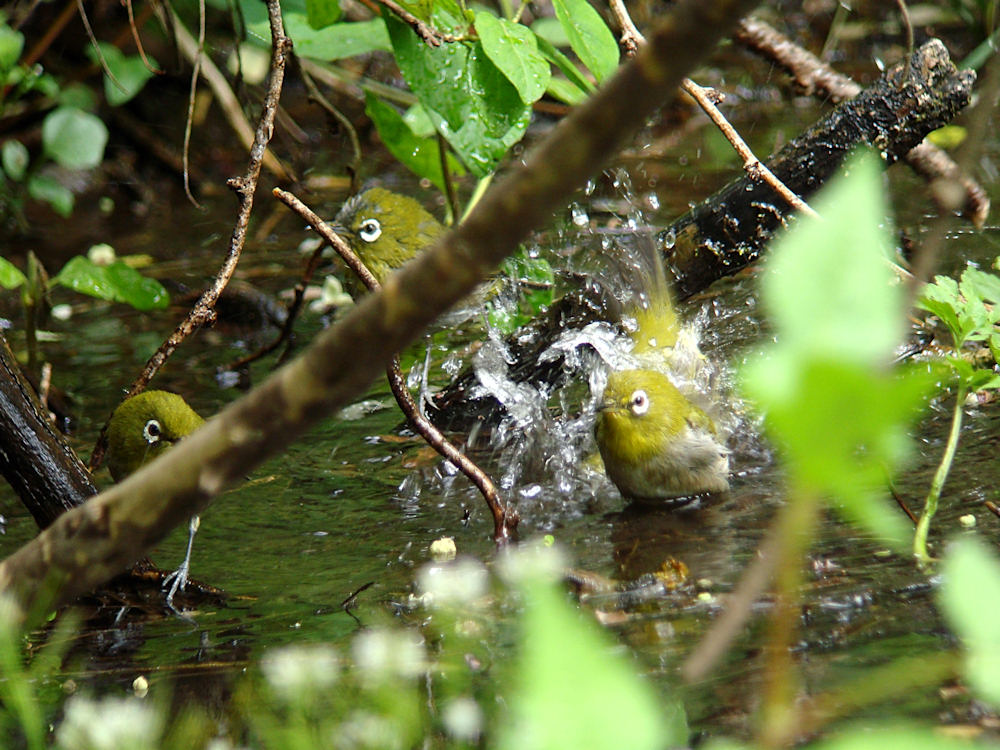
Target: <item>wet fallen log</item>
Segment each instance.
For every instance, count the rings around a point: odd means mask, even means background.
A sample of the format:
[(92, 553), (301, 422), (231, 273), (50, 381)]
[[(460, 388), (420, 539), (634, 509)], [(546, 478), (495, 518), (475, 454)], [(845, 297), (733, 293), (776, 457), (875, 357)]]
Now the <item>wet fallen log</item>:
[[(930, 40), (913, 54), (908, 64), (901, 63), (889, 69), (875, 84), (844, 103), (766, 162), (769, 168), (789, 189), (807, 200), (835, 173), (847, 154), (861, 143), (875, 148), (889, 165), (902, 158), (930, 132), (947, 123), (967, 105), (975, 78), (974, 71), (957, 70), (940, 40)], [(744, 175), (686, 213), (659, 235), (667, 265), (675, 274), (678, 296), (686, 297), (756, 261), (774, 232), (783, 224), (791, 210), (768, 184)]]
[(45, 528), (66, 510), (81, 504), (89, 497), (98, 493), (89, 472), (49, 420), (33, 389), (24, 377), (6, 339), (0, 336), (0, 472), (20, 498), (40, 528)]
[[(808, 200), (838, 169), (847, 154), (863, 143), (875, 148), (890, 165), (903, 157), (931, 131), (947, 123), (968, 104), (976, 73), (955, 68), (942, 42), (933, 39), (914, 52), (908, 63), (894, 65), (873, 85), (837, 108), (767, 161), (767, 166), (789, 189)], [(674, 278), (677, 293), (681, 300), (759, 260), (773, 234), (786, 222), (792, 210), (766, 182), (745, 175), (727, 185), (657, 234), (657, 243)], [(536, 386), (556, 384), (564, 372), (559, 359), (538, 365), (538, 358), (564, 330), (596, 320), (616, 320), (613, 304), (601, 290), (589, 284), (578, 292), (561, 298), (543, 315), (507, 339), (511, 379)], [(427, 414), (442, 429), (465, 431), (496, 422), (503, 409), (493, 397), (481, 394), (475, 374), (469, 369), (433, 398)]]

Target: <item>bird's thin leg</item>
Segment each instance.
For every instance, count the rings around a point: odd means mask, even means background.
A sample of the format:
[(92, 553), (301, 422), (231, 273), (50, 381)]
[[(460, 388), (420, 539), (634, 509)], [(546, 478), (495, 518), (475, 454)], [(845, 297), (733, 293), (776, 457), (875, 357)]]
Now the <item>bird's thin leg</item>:
[(200, 517), (196, 515), (191, 517), (189, 524), (189, 536), (185, 558), (177, 570), (167, 576), (163, 582), (163, 588), (169, 588), (166, 598), (166, 602), (169, 608), (174, 610), (173, 599), (178, 590), (185, 591), (189, 570), (194, 538), (200, 526)]

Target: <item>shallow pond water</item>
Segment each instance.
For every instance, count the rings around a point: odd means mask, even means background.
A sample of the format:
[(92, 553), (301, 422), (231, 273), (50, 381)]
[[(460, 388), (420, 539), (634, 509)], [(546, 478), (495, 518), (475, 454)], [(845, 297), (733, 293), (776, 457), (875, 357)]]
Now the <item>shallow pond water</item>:
[[(488, 561), (492, 556), (491, 521), (483, 503), (464, 479), (448, 476), (435, 456), (406, 430), (384, 382), (377, 382), (351, 416), (328, 419), (284, 454), (253, 473), (246, 485), (223, 495), (203, 514), (192, 563), (192, 575), (229, 593), (226, 605), (191, 613), (191, 620), (125, 615), (118, 626), (86, 634), (87, 643), (66, 674), (101, 689), (126, 688), (139, 673), (156, 680), (176, 680), (186, 690), (208, 692), (218, 675), (234, 674), (269, 646), (307, 641), (343, 642), (363, 624), (379, 618), (410, 590), (415, 568), (427, 560), (428, 544), (441, 535), (454, 536), (460, 552)], [(659, 596), (624, 612), (613, 627), (660, 683), (676, 685), (678, 666), (718, 615), (723, 601), (753, 557), (782, 497), (782, 474), (748, 416), (742, 416), (733, 439), (735, 476), (732, 491), (720, 504), (681, 513), (626, 507), (611, 484), (570, 475), (566, 490), (555, 486), (565, 477), (542, 462), (522, 471), (511, 491), (523, 513), (522, 536), (550, 533), (567, 548), (575, 567), (625, 582), (655, 571), (669, 558), (685, 563), (698, 589), (714, 596), (697, 599), (689, 591)], [(806, 684), (830, 684), (898, 655), (928, 653), (951, 645), (933, 605), (931, 584), (915, 567), (826, 514), (811, 552), (800, 644)], [(72, 319), (51, 326), (62, 337), (44, 346), (58, 385), (74, 397), (78, 428), (72, 440), (86, 457), (102, 421), (146, 358), (170, 330), (179, 313), (145, 315), (58, 294), (76, 308)], [(114, 226), (104, 238), (122, 253), (148, 252), (156, 260), (148, 272), (196, 290), (212, 272), (229, 233), (231, 203), (220, 200), (205, 214), (179, 201), (138, 224)], [(1000, 463), (996, 462), (1000, 417), (995, 404), (970, 411), (958, 457), (934, 528), (936, 540), (959, 532), (958, 516), (972, 512), (989, 538), (1000, 534), (1000, 522), (981, 506), (1000, 485)], [(662, 225), (735, 174), (727, 158), (716, 169), (684, 169), (713, 146), (715, 136), (694, 128), (676, 154), (656, 163), (628, 162), (637, 203), (650, 223)], [(758, 617), (745, 631), (710, 678), (684, 691), (693, 727), (710, 731), (745, 731), (761, 664), (762, 620)], [(704, 349), (727, 378), (764, 334), (756, 307), (754, 273), (744, 273), (685, 304), (684, 317), (699, 321)], [(211, 414), (239, 394), (218, 386), (215, 370), (274, 334), (230, 329), (222, 324), (185, 342), (155, 384), (180, 391), (201, 414)], [(307, 234), (287, 217), (268, 236), (251, 241), (238, 276), (273, 294), (292, 286), (304, 257), (294, 249)], [(951, 407), (945, 401), (919, 426), (917, 459), (898, 483), (898, 493), (918, 510), (947, 433)], [(945, 270), (956, 270), (968, 259), (986, 265), (1000, 250), (1000, 229), (990, 225), (983, 234), (959, 232), (950, 238)], [(902, 228), (920, 236), (928, 205), (917, 181), (896, 166), (890, 178)], [(35, 533), (35, 526), (6, 487), (0, 489), (0, 511), (7, 521), (0, 552), (6, 556)], [(892, 706), (892, 714), (922, 717), (950, 710), (932, 687)], [(808, 105), (757, 137), (760, 152), (813, 117), (817, 107)], [(149, 554), (167, 570), (182, 558), (187, 532), (181, 527)], [(580, 195), (576, 207), (599, 227), (606, 217), (592, 196)], [(323, 324), (316, 313), (305, 313), (296, 330), (304, 342)], [(616, 610), (616, 596), (593, 595), (586, 603), (598, 611)], [(486, 468), (503, 474), (509, 454), (482, 454)], [(346, 598), (368, 583), (352, 619), (340, 606)], [(607, 178), (595, 195), (619, 199)], [(555, 446), (542, 440), (535, 445), (545, 459)], [(261, 379), (273, 357), (252, 369)], [(416, 345), (412, 359), (423, 360), (423, 345)], [(434, 360), (444, 357), (436, 338)], [(557, 222), (570, 226), (571, 210)]]

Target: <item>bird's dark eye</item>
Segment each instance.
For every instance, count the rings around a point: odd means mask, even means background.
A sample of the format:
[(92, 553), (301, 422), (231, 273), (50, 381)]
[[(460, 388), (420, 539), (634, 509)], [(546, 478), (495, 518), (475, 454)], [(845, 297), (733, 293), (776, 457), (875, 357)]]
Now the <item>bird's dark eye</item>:
[(151, 444), (159, 441), (162, 433), (162, 429), (158, 420), (154, 419), (150, 419), (145, 423), (143, 430), (143, 436), (147, 443)]
[(364, 242), (371, 243), (376, 241), (380, 236), (382, 232), (382, 228), (380, 222), (376, 219), (366, 219), (360, 226), (358, 232), (359, 236)]
[(632, 393), (629, 404), (631, 410), (635, 415), (640, 416), (646, 413), (649, 409), (650, 403), (647, 393), (643, 390), (639, 389)]

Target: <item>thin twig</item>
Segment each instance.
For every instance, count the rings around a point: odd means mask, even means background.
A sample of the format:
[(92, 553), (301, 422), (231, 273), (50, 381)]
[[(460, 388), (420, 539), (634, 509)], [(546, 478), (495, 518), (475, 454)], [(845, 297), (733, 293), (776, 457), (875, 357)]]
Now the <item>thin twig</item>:
[(77, 0), (77, 5), (81, 19), (90, 42), (98, 58), (101, 67), (108, 78), (123, 93), (126, 89), (111, 70), (98, 41), (94, 33), (84, 6), (83, 0)]
[(634, 24), (622, 0), (610, 0), (610, 8), (621, 30), (619, 44), (626, 56), (631, 58), (645, 42), (645, 38)]
[[(174, 28), (178, 47), (185, 58), (194, 66), (200, 59), (201, 76), (207, 83), (230, 125), (243, 145), (250, 150), (256, 144), (254, 131), (251, 127), (228, 81), (209, 56), (199, 54), (199, 43), (190, 33), (176, 13), (168, 9), (169, 15)], [(278, 179), (284, 181), (292, 181), (293, 177), (285, 166), (271, 152), (265, 152), (262, 165)]]
[[(236, 221), (231, 237), (229, 251), (214, 281), (203, 293), (184, 319), (147, 362), (142, 372), (130, 388), (126, 398), (141, 392), (180, 344), (196, 329), (215, 320), (215, 304), (234, 273), (242, 252), (262, 166), (273, 131), (274, 120), (282, 90), (287, 56), (291, 49), (291, 41), (284, 33), (279, 0), (266, 0), (272, 36), (272, 54), (267, 92), (249, 156), (247, 171), (243, 176), (231, 179), (226, 183), (237, 193), (240, 202)], [(90, 469), (95, 469), (103, 459), (106, 446), (106, 423), (90, 458)]]
[[(499, 545), (513, 541), (519, 517), (516, 510), (503, 501), (490, 477), (466, 455), (460, 452), (420, 411), (406, 385), (400, 369), (398, 353), (387, 367), (387, 377), (392, 391), (400, 407), (413, 426), (434, 449), (454, 465), (474, 483), (483, 496), (493, 516), (494, 522), (494, 541)], [(311, 226), (343, 259), (370, 291), (378, 291), (381, 287), (370, 271), (340, 236), (335, 233), (322, 219), (290, 192), (275, 188), (272, 193)]]
[(133, 40), (136, 46), (138, 52), (146, 68), (152, 73), (159, 75), (163, 74), (164, 71), (152, 63), (147, 56), (138, 31), (135, 20), (132, 0), (125, 0), (125, 4), (127, 8), (128, 18)]
[[(753, 153), (746, 143), (717, 107), (713, 98), (718, 96), (715, 92), (698, 85), (688, 78), (684, 78), (681, 86), (699, 105), (731, 144), (743, 161), (744, 169), (753, 180), (766, 182), (794, 209), (806, 215), (817, 217), (816, 212), (804, 201), (792, 191), (762, 162)], [(645, 38), (634, 25), (624, 5), (623, 0), (610, 0), (610, 7), (622, 30), (620, 43), (628, 56), (633, 56), (645, 42)]]
[(902, 81), (909, 79), (911, 71), (911, 59), (914, 49), (914, 32), (909, 12), (905, 0), (895, 0), (900, 12), (906, 35), (906, 67), (905, 74)]
[(182, 172), (184, 191), (190, 202), (197, 208), (201, 208), (200, 204), (191, 192), (189, 171), (190, 159), (190, 139), (192, 133), (198, 81), (204, 56), (204, 48), (206, 21), (206, 10), (204, 0), (199, 0), (199, 33), (197, 42), (198, 46), (194, 58), (189, 90), (188, 106), (185, 121), (182, 155), (183, 167)]
[(377, 0), (380, 4), (391, 11), (414, 30), (417, 35), (426, 43), (437, 48), (442, 43), (450, 43), (460, 41), (458, 37), (442, 32), (425, 23), (407, 11), (393, 0)]
[(757, 158), (746, 143), (724, 116), (712, 100), (707, 90), (685, 77), (681, 86), (684, 91), (690, 94), (732, 145), (743, 161), (744, 169), (752, 179), (765, 182), (773, 189), (791, 206), (802, 214), (818, 218), (818, 214), (804, 201), (780, 181), (766, 165)]

